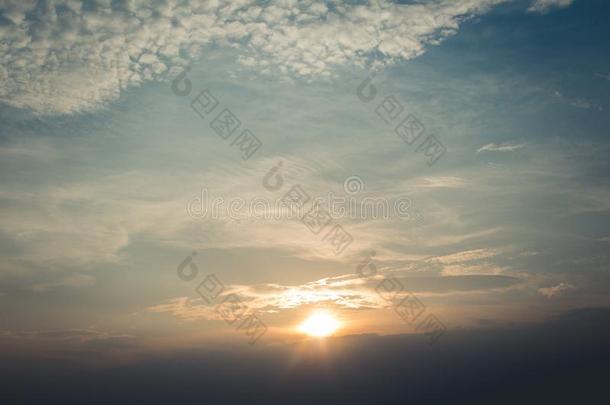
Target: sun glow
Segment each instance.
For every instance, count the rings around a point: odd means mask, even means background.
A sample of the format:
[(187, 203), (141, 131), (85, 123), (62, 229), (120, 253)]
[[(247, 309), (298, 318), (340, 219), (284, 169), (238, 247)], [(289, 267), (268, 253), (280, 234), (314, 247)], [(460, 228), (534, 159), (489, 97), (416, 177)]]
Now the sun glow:
[(332, 335), (340, 326), (339, 321), (334, 318), (328, 311), (319, 310), (311, 314), (304, 322), (300, 324), (299, 329), (302, 332), (308, 335), (316, 337), (324, 337)]

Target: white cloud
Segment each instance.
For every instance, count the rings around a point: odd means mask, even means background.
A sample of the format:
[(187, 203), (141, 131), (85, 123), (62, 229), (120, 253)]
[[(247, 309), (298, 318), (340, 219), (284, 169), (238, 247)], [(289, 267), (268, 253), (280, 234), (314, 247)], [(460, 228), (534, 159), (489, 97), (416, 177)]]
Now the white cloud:
[(486, 259), (492, 257), (499, 255), (501, 251), (494, 249), (476, 249), (472, 250), (460, 252), (452, 254), (435, 258), (434, 260), (442, 264), (452, 264), (468, 262), (476, 260)]
[(484, 151), (493, 152), (510, 152), (521, 149), (527, 145), (526, 143), (516, 144), (499, 144), (491, 143), (483, 146), (477, 150), (477, 153), (486, 152)]
[(10, 23), (0, 27), (0, 36), (4, 39), (0, 48), (0, 100), (18, 108), (30, 108), (37, 113), (47, 114), (68, 113), (95, 109), (103, 103), (116, 99), (125, 88), (153, 80), (162, 80), (174, 75), (191, 60), (199, 56), (204, 45), (212, 43), (239, 48), (238, 60), (244, 67), (255, 68), (258, 72), (310, 77), (331, 75), (334, 67), (345, 64), (366, 65), (381, 65), (415, 57), (424, 52), (426, 45), (437, 43), (444, 38), (457, 32), (461, 21), (486, 12), (490, 7), (507, 0), (432, 0), (427, 3), (382, 7), (375, 0), (359, 5), (316, 0), (259, 2), (254, 0), (197, 2), (190, 3), (174, 0), (153, 3), (136, 0), (122, 3), (106, 2), (83, 3), (76, 1), (25, 2), (14, 0), (5, 2), (0, 12)]
[(543, 288), (538, 289), (538, 292), (542, 295), (550, 299), (558, 296), (562, 295), (568, 291), (576, 289), (574, 286), (566, 283), (557, 284), (559, 285)]
[(565, 8), (570, 6), (575, 0), (534, 0), (530, 7), (528, 9), (529, 12), (544, 14), (549, 12), (553, 8)]
[(486, 264), (473, 265), (463, 264), (457, 264), (447, 265), (443, 266), (441, 273), (444, 276), (474, 275), (499, 275), (504, 273), (509, 269), (507, 268), (498, 266), (486, 263)]
[(414, 181), (413, 185), (417, 187), (428, 188), (459, 188), (463, 187), (465, 183), (464, 179), (459, 177), (453, 176), (438, 176), (434, 177), (425, 177)]

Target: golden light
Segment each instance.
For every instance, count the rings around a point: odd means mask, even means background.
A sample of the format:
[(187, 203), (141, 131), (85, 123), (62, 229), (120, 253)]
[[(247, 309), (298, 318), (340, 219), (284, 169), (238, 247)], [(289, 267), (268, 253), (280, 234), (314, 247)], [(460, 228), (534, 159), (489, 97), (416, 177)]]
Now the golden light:
[(299, 327), (300, 331), (311, 336), (318, 337), (324, 337), (332, 335), (340, 326), (340, 322), (333, 317), (328, 311), (318, 310), (310, 315)]

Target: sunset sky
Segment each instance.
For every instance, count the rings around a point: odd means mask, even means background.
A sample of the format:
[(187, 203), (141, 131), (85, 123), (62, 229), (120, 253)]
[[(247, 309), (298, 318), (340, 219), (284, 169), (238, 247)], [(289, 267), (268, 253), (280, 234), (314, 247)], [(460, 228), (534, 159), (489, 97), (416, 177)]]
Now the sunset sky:
[[(286, 356), (296, 362), (321, 341), (315, 335), (332, 335), (327, 351), (344, 339), (406, 338), (429, 351), (458, 350), (466, 334), (492, 334), (535, 328), (555, 322), (578, 319), (581, 313), (610, 320), (610, 137), (610, 3), (603, 0), (417, 0), (393, 2), (384, 0), (94, 1), (4, 1), (0, 1), (0, 340), (1, 357), (25, 365), (33, 357), (107, 365), (138, 364), (145, 356), (201, 350), (259, 355), (274, 365)], [(285, 201), (297, 191), (307, 193), (296, 215)], [(351, 202), (343, 208), (330, 207), (329, 197)], [(218, 292), (207, 303), (201, 287)], [(241, 323), (254, 315), (257, 328)], [(319, 223), (306, 222), (313, 214), (321, 214)], [(388, 215), (373, 215), (385, 206)]]

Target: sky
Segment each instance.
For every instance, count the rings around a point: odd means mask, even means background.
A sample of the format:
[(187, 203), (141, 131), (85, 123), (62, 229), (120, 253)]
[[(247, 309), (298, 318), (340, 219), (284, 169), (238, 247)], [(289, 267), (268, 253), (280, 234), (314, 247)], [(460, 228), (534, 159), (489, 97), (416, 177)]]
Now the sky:
[[(461, 350), (479, 359), (488, 344), (537, 335), (527, 352), (544, 353), (542, 341), (556, 332), (576, 329), (595, 336), (572, 336), (548, 350), (561, 357), (572, 343), (599, 342), (590, 325), (607, 324), (610, 314), (610, 191), (609, 185), (610, 69), (610, 4), (602, 0), (503, 0), (321, 1), (317, 0), (161, 1), (24, 1), (0, 0), (0, 295), (0, 356), (27, 370), (32, 358), (44, 358), (57, 370), (72, 362), (98, 367), (170, 368), (173, 361), (191, 372), (207, 362), (218, 363), (223, 352), (230, 363), (249, 371), (257, 361), (266, 363), (262, 378), (277, 378), (279, 363), (300, 364), (303, 380), (319, 379), (316, 370), (334, 359), (335, 370), (359, 367), (369, 361), (353, 353), (384, 346), (371, 369), (390, 376), (388, 361), (395, 356), (408, 361), (415, 345), (459, 375), (451, 359)], [(340, 325), (326, 345), (306, 336), (298, 326), (315, 311), (327, 311)], [(248, 380), (228, 365), (216, 377), (221, 387), (229, 379)], [(384, 382), (396, 399), (403, 393), (388, 379)], [(358, 378), (339, 373), (337, 379), (353, 383)], [(109, 381), (130, 368), (100, 376)], [(541, 354), (541, 371), (552, 369)], [(483, 360), (472, 369), (486, 373)], [(498, 357), (509, 362), (513, 352)]]

